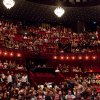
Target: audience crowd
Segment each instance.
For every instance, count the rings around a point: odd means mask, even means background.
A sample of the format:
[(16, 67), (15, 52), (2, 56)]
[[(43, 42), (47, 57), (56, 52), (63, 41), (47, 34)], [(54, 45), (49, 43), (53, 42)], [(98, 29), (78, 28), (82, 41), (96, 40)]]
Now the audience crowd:
[(47, 26), (43, 27), (26, 26), (25, 28), (21, 23), (19, 24), (14, 24), (14, 22), (12, 22), (1, 20), (0, 23), (0, 45), (3, 47), (16, 49), (33, 51), (38, 52), (91, 52), (97, 50), (97, 47), (99, 47), (99, 42), (100, 44), (98, 32), (89, 32), (79, 33), (75, 33), (70, 30), (67, 29), (69, 28), (59, 27), (51, 27)]
[(8, 69), (21, 70), (26, 70), (26, 69), (23, 65), (18, 63), (19, 62), (9, 60), (1, 61), (0, 59), (0, 69)]
[(65, 73), (68, 72), (77, 72), (75, 73), (79, 72), (81, 73), (84, 72), (99, 72), (100, 70), (100, 68), (97, 66), (93, 67), (95, 66), (86, 66), (88, 67), (84, 66), (78, 66), (65, 64), (58, 64), (56, 68), (56, 70), (59, 70), (57, 71)]
[[(82, 67), (84, 66), (80, 66), (76, 65), (78, 66), (65, 64), (60, 64), (52, 66), (51, 66), (47, 64), (41, 64), (43, 65), (39, 64), (37, 65), (31, 65), (32, 67), (31, 68), (54, 68), (55, 70), (55, 72), (60, 72), (64, 73), (71, 72), (77, 73), (90, 72), (99, 72), (100, 70), (100, 68), (97, 66), (93, 67), (95, 66), (89, 66), (85, 67), (87, 66)], [(49, 66), (50, 67), (48, 67), (48, 66)]]
[[(100, 100), (100, 75), (98, 74), (92, 73), (84, 76), (77, 74), (73, 77), (65, 77), (65, 78), (62, 82), (58, 83), (57, 84), (53, 82), (49, 83), (45, 80), (45, 84), (37, 84), (35, 81), (33, 86), (33, 83), (32, 85), (30, 80), (29, 73), (26, 72), (26, 68), (21, 64), (15, 61), (7, 60), (4, 61), (0, 60), (0, 96), (0, 100)], [(98, 32), (86, 32), (78, 34), (68, 30), (67, 28), (58, 27), (58, 28), (46, 26), (47, 27), (41, 27), (25, 26), (25, 27), (20, 23), (15, 24), (14, 22), (7, 21), (1, 20), (0, 23), (0, 47), (5, 48), (5, 47), (9, 49), (23, 50), (30, 51), (38, 53), (46, 52), (53, 53), (59, 52), (63, 53), (64, 52), (68, 53), (73, 52), (73, 53), (78, 52), (91, 52), (98, 51), (99, 43), (100, 43), (99, 39)], [(83, 67), (76, 66), (72, 67), (70, 65), (62, 64), (64, 65), (60, 64), (56, 67), (56, 71), (64, 73), (68, 72), (75, 73), (89, 72), (89, 70), (84, 70)], [(34, 67), (37, 68), (45, 68), (48, 66), (44, 64), (42, 65), (38, 65)], [(3, 69), (7, 71), (1, 72)], [(9, 69), (14, 69), (10, 71)]]
[[(99, 89), (100, 85), (98, 85), (98, 82), (96, 82), (94, 81), (96, 77), (94, 77), (95, 75), (93, 74), (92, 76), (92, 74), (85, 77), (81, 76), (78, 76), (76, 73), (75, 77), (71, 78), (66, 78), (64, 81), (57, 84), (53, 83), (49, 83), (47, 82), (41, 85), (35, 83), (34, 81), (34, 86), (31, 86), (30, 82), (29, 82), (27, 74), (23, 73), (19, 73), (15, 74), (16, 73), (10, 72), (8, 71), (6, 74), (2, 73), (0, 75), (0, 100), (100, 100), (100, 91)], [(100, 75), (98, 73), (97, 78), (99, 78), (100, 79)], [(100, 80), (99, 80), (99, 84), (100, 84)]]
[(82, 72), (82, 68), (78, 66), (74, 66), (63, 64), (64, 65), (60, 64), (59, 64), (56, 69), (57, 70), (59, 70), (59, 72), (64, 72), (62, 73), (71, 72)]

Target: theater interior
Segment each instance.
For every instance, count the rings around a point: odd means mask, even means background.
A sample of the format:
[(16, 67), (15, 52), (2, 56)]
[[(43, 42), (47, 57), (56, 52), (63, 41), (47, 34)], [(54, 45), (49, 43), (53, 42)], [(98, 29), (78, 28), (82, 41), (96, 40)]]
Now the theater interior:
[(100, 0), (0, 0), (0, 100), (100, 100)]

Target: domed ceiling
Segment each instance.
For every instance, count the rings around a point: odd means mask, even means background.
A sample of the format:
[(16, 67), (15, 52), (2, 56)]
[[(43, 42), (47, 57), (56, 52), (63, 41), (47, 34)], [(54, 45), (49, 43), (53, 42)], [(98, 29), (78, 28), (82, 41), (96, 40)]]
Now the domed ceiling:
[(2, 2), (2, 0), (0, 0), (0, 16), (3, 17), (12, 18), (26, 21), (37, 22), (42, 22), (59, 23), (76, 22), (76, 21), (95, 22), (93, 21), (98, 22), (100, 22), (100, 0), (60, 0), (65, 10), (65, 14), (60, 18), (56, 18), (58, 17), (54, 14), (54, 10), (57, 6), (57, 0), (15, 0), (15, 2), (16, 2), (14, 7), (9, 10), (5, 8)]

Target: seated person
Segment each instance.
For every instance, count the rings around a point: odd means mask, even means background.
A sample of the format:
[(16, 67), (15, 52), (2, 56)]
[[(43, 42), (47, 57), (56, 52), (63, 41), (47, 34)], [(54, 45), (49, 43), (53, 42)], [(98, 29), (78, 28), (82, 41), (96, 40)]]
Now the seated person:
[(8, 61), (7, 60), (2, 64), (4, 65), (4, 69), (6, 69), (8, 66)]
[(22, 64), (21, 67), (18, 63), (17, 68), (19, 70), (23, 70), (24, 68)]

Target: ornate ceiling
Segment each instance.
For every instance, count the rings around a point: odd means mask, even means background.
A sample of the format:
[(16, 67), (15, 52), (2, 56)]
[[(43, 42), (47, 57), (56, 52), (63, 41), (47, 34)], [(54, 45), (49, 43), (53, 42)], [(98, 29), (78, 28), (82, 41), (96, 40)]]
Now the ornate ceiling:
[(100, 0), (26, 0), (29, 1), (40, 4), (51, 5), (57, 5), (58, 2), (62, 4), (64, 6), (71, 7), (69, 6), (73, 7), (77, 7), (75, 6), (79, 7), (86, 6), (90, 6), (99, 5), (100, 4)]
[[(63, 17), (59, 19), (54, 13), (54, 9), (56, 8), (56, 0), (15, 0), (16, 2), (15, 6), (12, 9), (8, 10), (3, 6), (2, 1), (3, 0), (0, 0), (0, 16), (3, 17), (12, 18), (26, 21), (37, 22), (42, 22), (59, 23), (73, 22), (78, 21), (87, 21), (85, 22), (90, 21), (90, 22), (93, 21), (100, 22), (100, 6), (99, 4), (100, 0), (75, 0), (74, 3), (71, 2), (74, 0), (70, 0), (68, 1), (69, 0), (61, 0), (64, 6), (65, 11), (66, 11)], [(71, 5), (67, 6), (68, 4), (69, 3), (70, 4), (71, 3)], [(94, 5), (96, 6), (91, 6)], [(67, 1), (69, 2), (67, 3), (67, 2)], [(69, 1), (71, 1), (70, 3)], [(84, 6), (83, 4), (84, 2)]]

